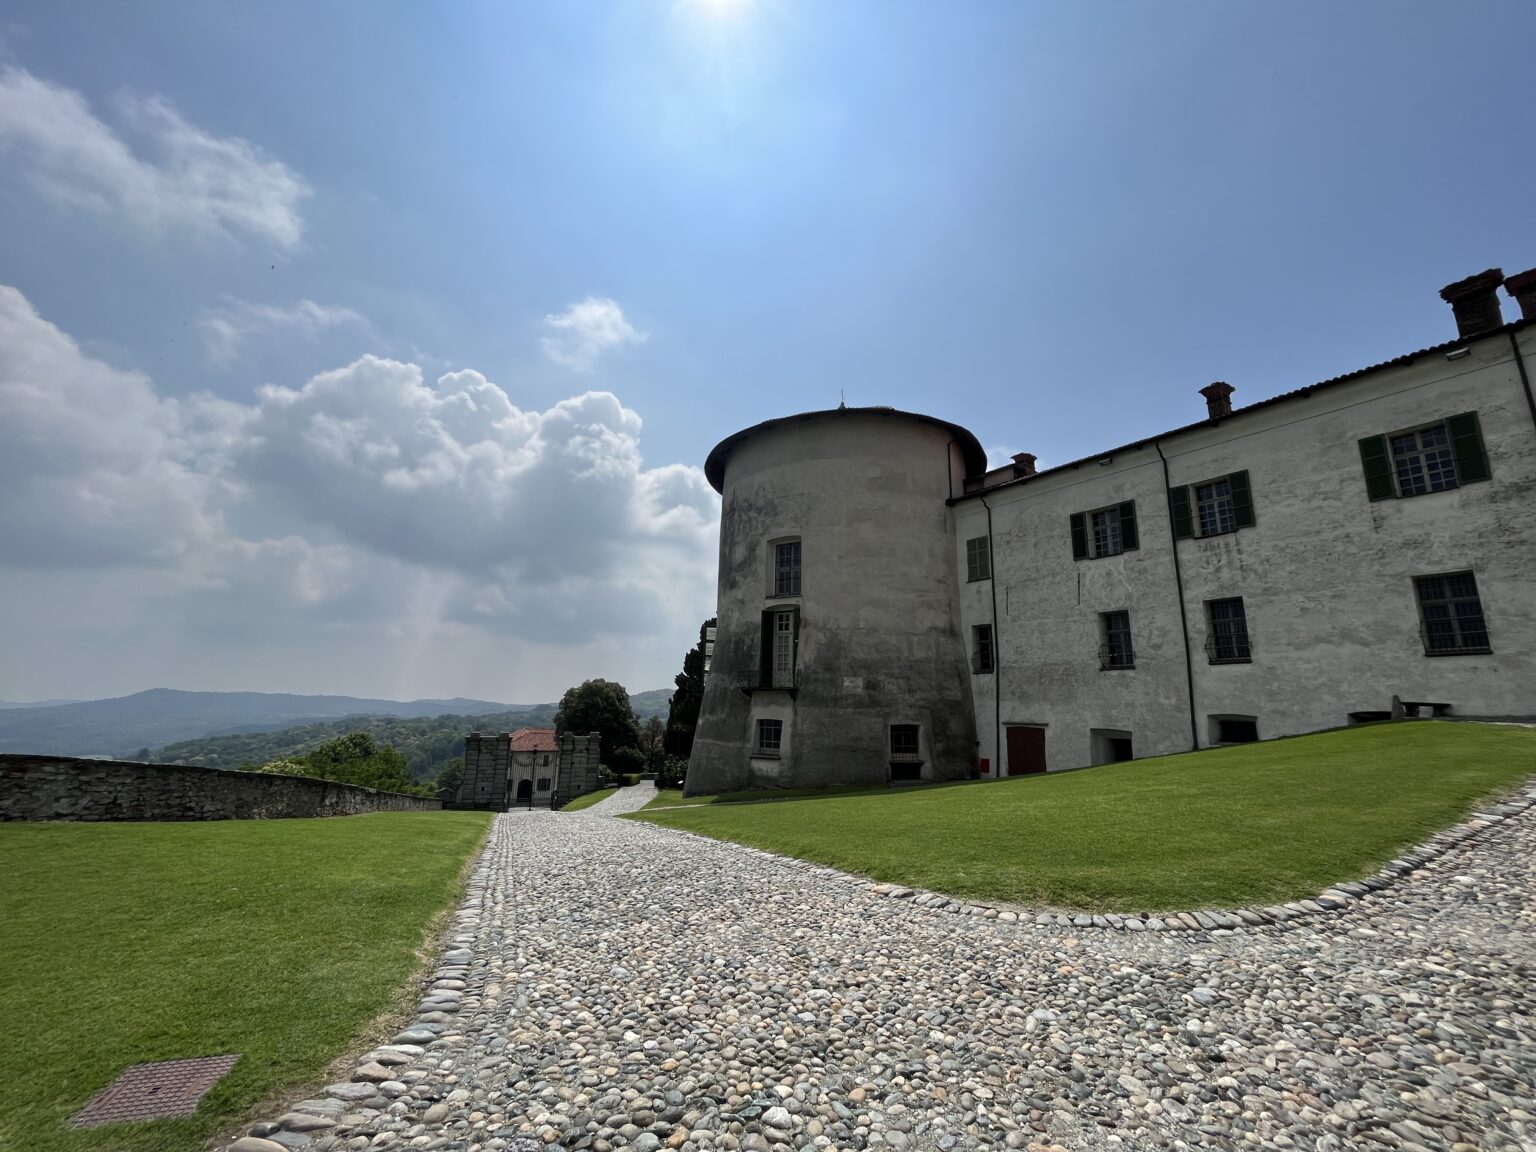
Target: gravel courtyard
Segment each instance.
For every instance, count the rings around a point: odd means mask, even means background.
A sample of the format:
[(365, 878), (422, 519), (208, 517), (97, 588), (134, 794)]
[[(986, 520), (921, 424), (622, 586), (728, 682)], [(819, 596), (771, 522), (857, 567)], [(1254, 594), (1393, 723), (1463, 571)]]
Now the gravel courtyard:
[(1173, 934), (1067, 929), (952, 915), (881, 897), (821, 869), (594, 813), (516, 812), (500, 816), (424, 1010), (424, 1024), (374, 1053), (354, 1084), (332, 1085), (331, 1099), (302, 1103), (272, 1136), (284, 1147), (349, 1148), (724, 1150), (1059, 1148), (1535, 1149), (1536, 808), (1461, 846), (1349, 912), (1261, 929)]

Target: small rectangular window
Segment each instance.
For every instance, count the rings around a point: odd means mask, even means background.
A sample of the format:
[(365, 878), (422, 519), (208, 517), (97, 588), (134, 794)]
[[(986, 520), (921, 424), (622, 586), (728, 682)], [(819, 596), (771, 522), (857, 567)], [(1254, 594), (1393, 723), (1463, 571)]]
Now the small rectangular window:
[(991, 674), (994, 670), (993, 637), (992, 625), (988, 624), (972, 626), (972, 660), (973, 672), (977, 674)]
[(967, 576), (969, 583), (991, 578), (990, 557), (987, 537), (983, 536), (970, 539), (966, 542)]
[(756, 723), (756, 752), (777, 755), (781, 748), (783, 721), (775, 719), (759, 719)]
[(1118, 554), (1139, 548), (1135, 501), (1126, 501), (1114, 506), (1085, 513), (1073, 513), (1070, 517), (1072, 552), (1074, 559), (1096, 558)]
[(1461, 413), (1424, 427), (1362, 438), (1359, 445), (1368, 498), (1373, 501), (1415, 496), (1456, 489), (1472, 483), (1490, 480), (1491, 472), (1477, 412)]
[(1444, 423), (1425, 428), (1395, 435), (1389, 438), (1393, 469), (1399, 495), (1408, 496), (1447, 490), (1457, 487), (1456, 471), (1447, 429)]
[(775, 544), (774, 581), (774, 596), (797, 596), (801, 594), (801, 542), (797, 540)]
[(1120, 512), (1118, 506), (1090, 513), (1090, 519), (1092, 550), (1095, 557), (1118, 554), (1123, 551)]
[(1237, 716), (1210, 716), (1212, 743), (1227, 744), (1254, 742), (1259, 740), (1256, 718)]
[(1194, 484), (1170, 488), (1168, 492), (1170, 513), (1175, 540), (1226, 534), (1255, 525), (1256, 520), (1249, 473), (1244, 470)]
[(890, 757), (892, 761), (907, 762), (919, 761), (919, 725), (899, 724), (890, 727)]
[(1208, 623), (1207, 650), (1210, 664), (1251, 662), (1251, 646), (1247, 627), (1243, 599), (1239, 597), (1206, 602)]
[(1422, 637), (1426, 655), (1453, 655), (1486, 653), (1492, 650), (1474, 575), (1471, 571), (1414, 578), (1420, 608)]
[(1224, 478), (1195, 487), (1197, 508), (1201, 536), (1211, 536), (1236, 531), (1236, 520), (1230, 481)]
[(536, 790), (540, 792), (547, 792), (550, 788), (550, 778), (538, 778), (536, 785)]
[(1134, 669), (1134, 656), (1128, 611), (1121, 610), (1100, 614), (1101, 632), (1100, 669)]

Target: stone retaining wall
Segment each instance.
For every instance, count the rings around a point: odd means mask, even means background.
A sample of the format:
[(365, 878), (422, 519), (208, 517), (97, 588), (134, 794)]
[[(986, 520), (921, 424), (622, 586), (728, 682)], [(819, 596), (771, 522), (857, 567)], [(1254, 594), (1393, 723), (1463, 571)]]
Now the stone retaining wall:
[(61, 821), (165, 821), (308, 817), (357, 814), (377, 811), (440, 810), (441, 801), (304, 777), (225, 771), (197, 766), (163, 765), (18, 754), (0, 754), (0, 820)]

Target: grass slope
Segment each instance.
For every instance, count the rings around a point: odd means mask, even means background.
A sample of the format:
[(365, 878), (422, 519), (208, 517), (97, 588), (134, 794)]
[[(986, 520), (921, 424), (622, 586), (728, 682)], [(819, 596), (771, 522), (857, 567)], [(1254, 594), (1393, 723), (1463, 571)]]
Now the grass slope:
[(590, 807), (612, 795), (618, 790), (615, 786), (596, 790), (576, 798), (564, 806), (561, 810), (567, 812), (578, 811)]
[(747, 844), (895, 882), (983, 899), (1128, 912), (1266, 903), (1295, 899), (1373, 870), (1401, 849), (1459, 818), (1480, 798), (1536, 772), (1536, 729), (1424, 722), (1367, 726), (1251, 745), (1125, 763), (1084, 771), (984, 783), (759, 804), (723, 805), (638, 813), (634, 818)]
[(774, 802), (794, 799), (819, 798), (866, 793), (888, 793), (889, 789), (883, 785), (852, 785), (821, 788), (805, 788), (743, 791), (685, 797), (680, 789), (668, 789), (659, 791), (657, 796), (645, 805), (643, 810), (662, 808), (703, 806), (724, 804)]
[[(0, 952), (0, 1018), (6, 1021), (6, 1042), (0, 1046), (0, 1149), (57, 1152), (91, 1149), (156, 1152), (196, 1149), (262, 1098), (314, 1078), (373, 1018), (391, 1008), (416, 965), (425, 927), (456, 896), (461, 869), (482, 841), (491, 814), (475, 812), (378, 813), (344, 818), (177, 823), (0, 825)], [(130, 1063), (228, 1053), (244, 1056), (192, 1118), (78, 1131), (66, 1128), (67, 1119)]]

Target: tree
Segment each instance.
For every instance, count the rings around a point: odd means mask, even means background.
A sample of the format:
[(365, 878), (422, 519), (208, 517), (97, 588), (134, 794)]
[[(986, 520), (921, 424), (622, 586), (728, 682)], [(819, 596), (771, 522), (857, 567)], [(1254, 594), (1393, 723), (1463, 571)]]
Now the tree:
[(258, 770), (270, 773), (307, 776), (376, 789), (420, 795), (432, 795), (432, 788), (414, 782), (408, 772), (405, 757), (394, 748), (376, 742), (369, 732), (357, 731), (320, 745), (308, 754), (269, 762)]
[(698, 644), (685, 655), (683, 669), (675, 679), (676, 691), (671, 698), (665, 736), (665, 750), (668, 755), (686, 760), (690, 755), (703, 697), (706, 668), (706, 638), (708, 630), (716, 625), (716, 618), (710, 618), (700, 627)]
[(641, 738), (640, 749), (646, 757), (647, 770), (653, 772), (659, 770), (664, 754), (664, 745), (666, 726), (659, 716), (651, 716), (641, 725)]
[(622, 684), (594, 678), (567, 690), (563, 696), (554, 721), (557, 731), (579, 735), (596, 732), (601, 736), (601, 753), (605, 763), (611, 753), (621, 748), (636, 749), (640, 742), (638, 723), (630, 703), (629, 695)]

